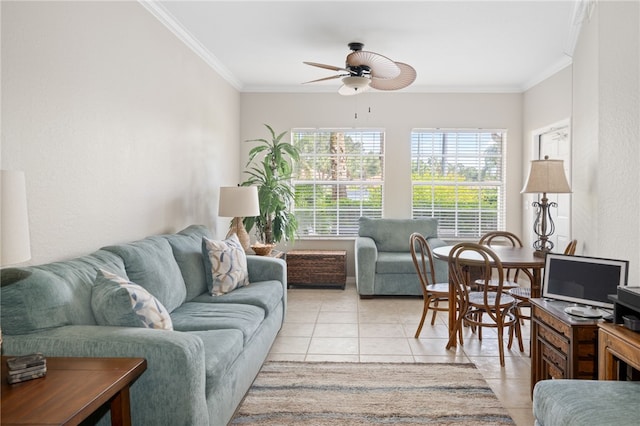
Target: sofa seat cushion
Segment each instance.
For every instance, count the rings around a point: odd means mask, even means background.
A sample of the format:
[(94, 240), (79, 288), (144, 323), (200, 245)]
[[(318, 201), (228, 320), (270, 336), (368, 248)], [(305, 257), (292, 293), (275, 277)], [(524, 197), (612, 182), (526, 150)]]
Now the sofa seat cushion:
[(410, 273), (415, 274), (416, 272), (410, 251), (404, 252), (379, 252), (377, 261), (376, 262), (376, 273), (381, 274), (403, 274)]
[(222, 330), (194, 331), (188, 333), (200, 337), (203, 342), (204, 350), (206, 382), (206, 389), (207, 395), (218, 386), (218, 384), (226, 371), (231, 368), (236, 359), (243, 352), (243, 335), (240, 330), (230, 329)]
[(166, 308), (170, 312), (182, 304), (186, 298), (186, 286), (181, 272), (173, 254), (172, 248), (167, 240), (159, 236), (153, 236), (142, 240), (120, 245), (106, 247), (103, 249), (115, 253), (123, 259), (128, 279), (146, 289), (158, 299)]
[(534, 389), (533, 402), (533, 410), (537, 423), (543, 426), (558, 425), (568, 426), (589, 425), (637, 425), (640, 418), (640, 382), (581, 380), (544, 380), (537, 383)]
[(237, 289), (232, 292), (219, 296), (215, 296), (205, 293), (193, 299), (193, 302), (212, 303), (246, 304), (256, 306), (265, 310), (268, 316), (280, 304), (283, 298), (283, 285), (278, 281), (263, 281), (261, 282), (252, 283), (248, 286)]
[(210, 303), (188, 302), (183, 305), (172, 312), (171, 317), (173, 324), (174, 330), (185, 331), (219, 330), (226, 329), (236, 329), (242, 332), (244, 343), (247, 343), (261, 324), (265, 317), (265, 311), (258, 306), (227, 303)]

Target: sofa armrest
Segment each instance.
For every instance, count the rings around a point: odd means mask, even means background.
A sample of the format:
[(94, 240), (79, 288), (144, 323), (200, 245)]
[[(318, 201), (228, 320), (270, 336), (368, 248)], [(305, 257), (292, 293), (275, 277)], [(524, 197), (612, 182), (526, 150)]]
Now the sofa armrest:
[(182, 332), (150, 329), (101, 326), (64, 326), (35, 333), (20, 335), (4, 335), (2, 354), (19, 355), (40, 352), (49, 357), (128, 357), (145, 358), (147, 362), (147, 369), (130, 388), (132, 424), (162, 424), (183, 425), (208, 424), (208, 414), (205, 391), (205, 359), (203, 341), (197, 336)]
[(374, 289), (375, 267), (378, 255), (377, 247), (374, 240), (369, 237), (356, 237), (354, 250), (355, 254), (356, 284), (358, 292), (361, 296), (364, 295), (366, 296), (374, 294)]
[(273, 280), (281, 282), (286, 290), (287, 284), (287, 277), (286, 262), (282, 259), (257, 255), (255, 256), (247, 256), (247, 264), (250, 282), (268, 281)]

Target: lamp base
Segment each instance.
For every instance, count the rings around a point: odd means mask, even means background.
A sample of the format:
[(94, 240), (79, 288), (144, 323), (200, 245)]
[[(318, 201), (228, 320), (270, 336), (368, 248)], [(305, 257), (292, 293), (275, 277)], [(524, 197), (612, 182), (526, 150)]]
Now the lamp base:
[(245, 228), (243, 222), (242, 218), (236, 216), (232, 221), (229, 231), (226, 238), (230, 237), (232, 234), (236, 234), (239, 240), (244, 251), (248, 253), (250, 246), (250, 237)]
[(535, 256), (533, 257), (537, 257), (544, 258), (545, 257), (547, 253), (551, 253), (551, 251), (547, 250), (535, 250), (533, 254)]

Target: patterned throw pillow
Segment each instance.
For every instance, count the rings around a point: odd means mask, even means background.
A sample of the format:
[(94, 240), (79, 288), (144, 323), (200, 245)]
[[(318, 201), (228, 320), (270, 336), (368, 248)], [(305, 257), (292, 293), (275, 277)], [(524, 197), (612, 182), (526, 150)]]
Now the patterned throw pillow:
[(234, 234), (227, 239), (222, 241), (209, 239), (204, 236), (202, 243), (206, 274), (209, 293), (214, 296), (218, 296), (229, 292), (237, 288), (245, 286), (249, 284), (246, 256), (243, 248), (236, 235)]
[(92, 308), (98, 324), (103, 325), (134, 327), (143, 327), (156, 329), (173, 330), (172, 321), (166, 308), (152, 295), (144, 288), (110, 272), (100, 269), (97, 274), (91, 300)]

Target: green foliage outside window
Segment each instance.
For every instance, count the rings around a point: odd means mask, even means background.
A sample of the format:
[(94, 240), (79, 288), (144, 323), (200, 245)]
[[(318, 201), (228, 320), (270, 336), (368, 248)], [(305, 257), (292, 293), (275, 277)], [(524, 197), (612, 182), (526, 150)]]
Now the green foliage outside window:
[(301, 154), (294, 173), (294, 186), (296, 195), (295, 212), (300, 228), (301, 234), (307, 236), (348, 236), (357, 234), (357, 221), (360, 216), (380, 217), (382, 210), (382, 196), (384, 149), (384, 133), (377, 131), (338, 131), (326, 130), (294, 131), (292, 141)]
[(500, 229), (502, 217), (500, 217), (503, 180), (502, 155), (503, 133), (457, 131), (414, 132), (412, 139), (412, 176), (413, 217), (435, 217), (439, 219), (439, 235), (447, 237), (475, 238), (490, 230)]
[[(412, 164), (411, 177), (412, 185), (413, 217), (435, 217), (439, 219), (439, 234), (446, 237), (476, 237), (489, 230), (499, 229), (503, 219), (501, 201), (503, 188), (502, 147), (504, 136), (503, 132), (479, 131), (422, 131), (412, 133)], [(384, 170), (384, 133), (376, 131), (293, 130), (292, 141), (301, 154), (294, 171), (295, 214), (300, 226), (300, 233), (306, 236), (351, 236), (357, 234), (357, 221), (360, 216), (382, 217)]]

